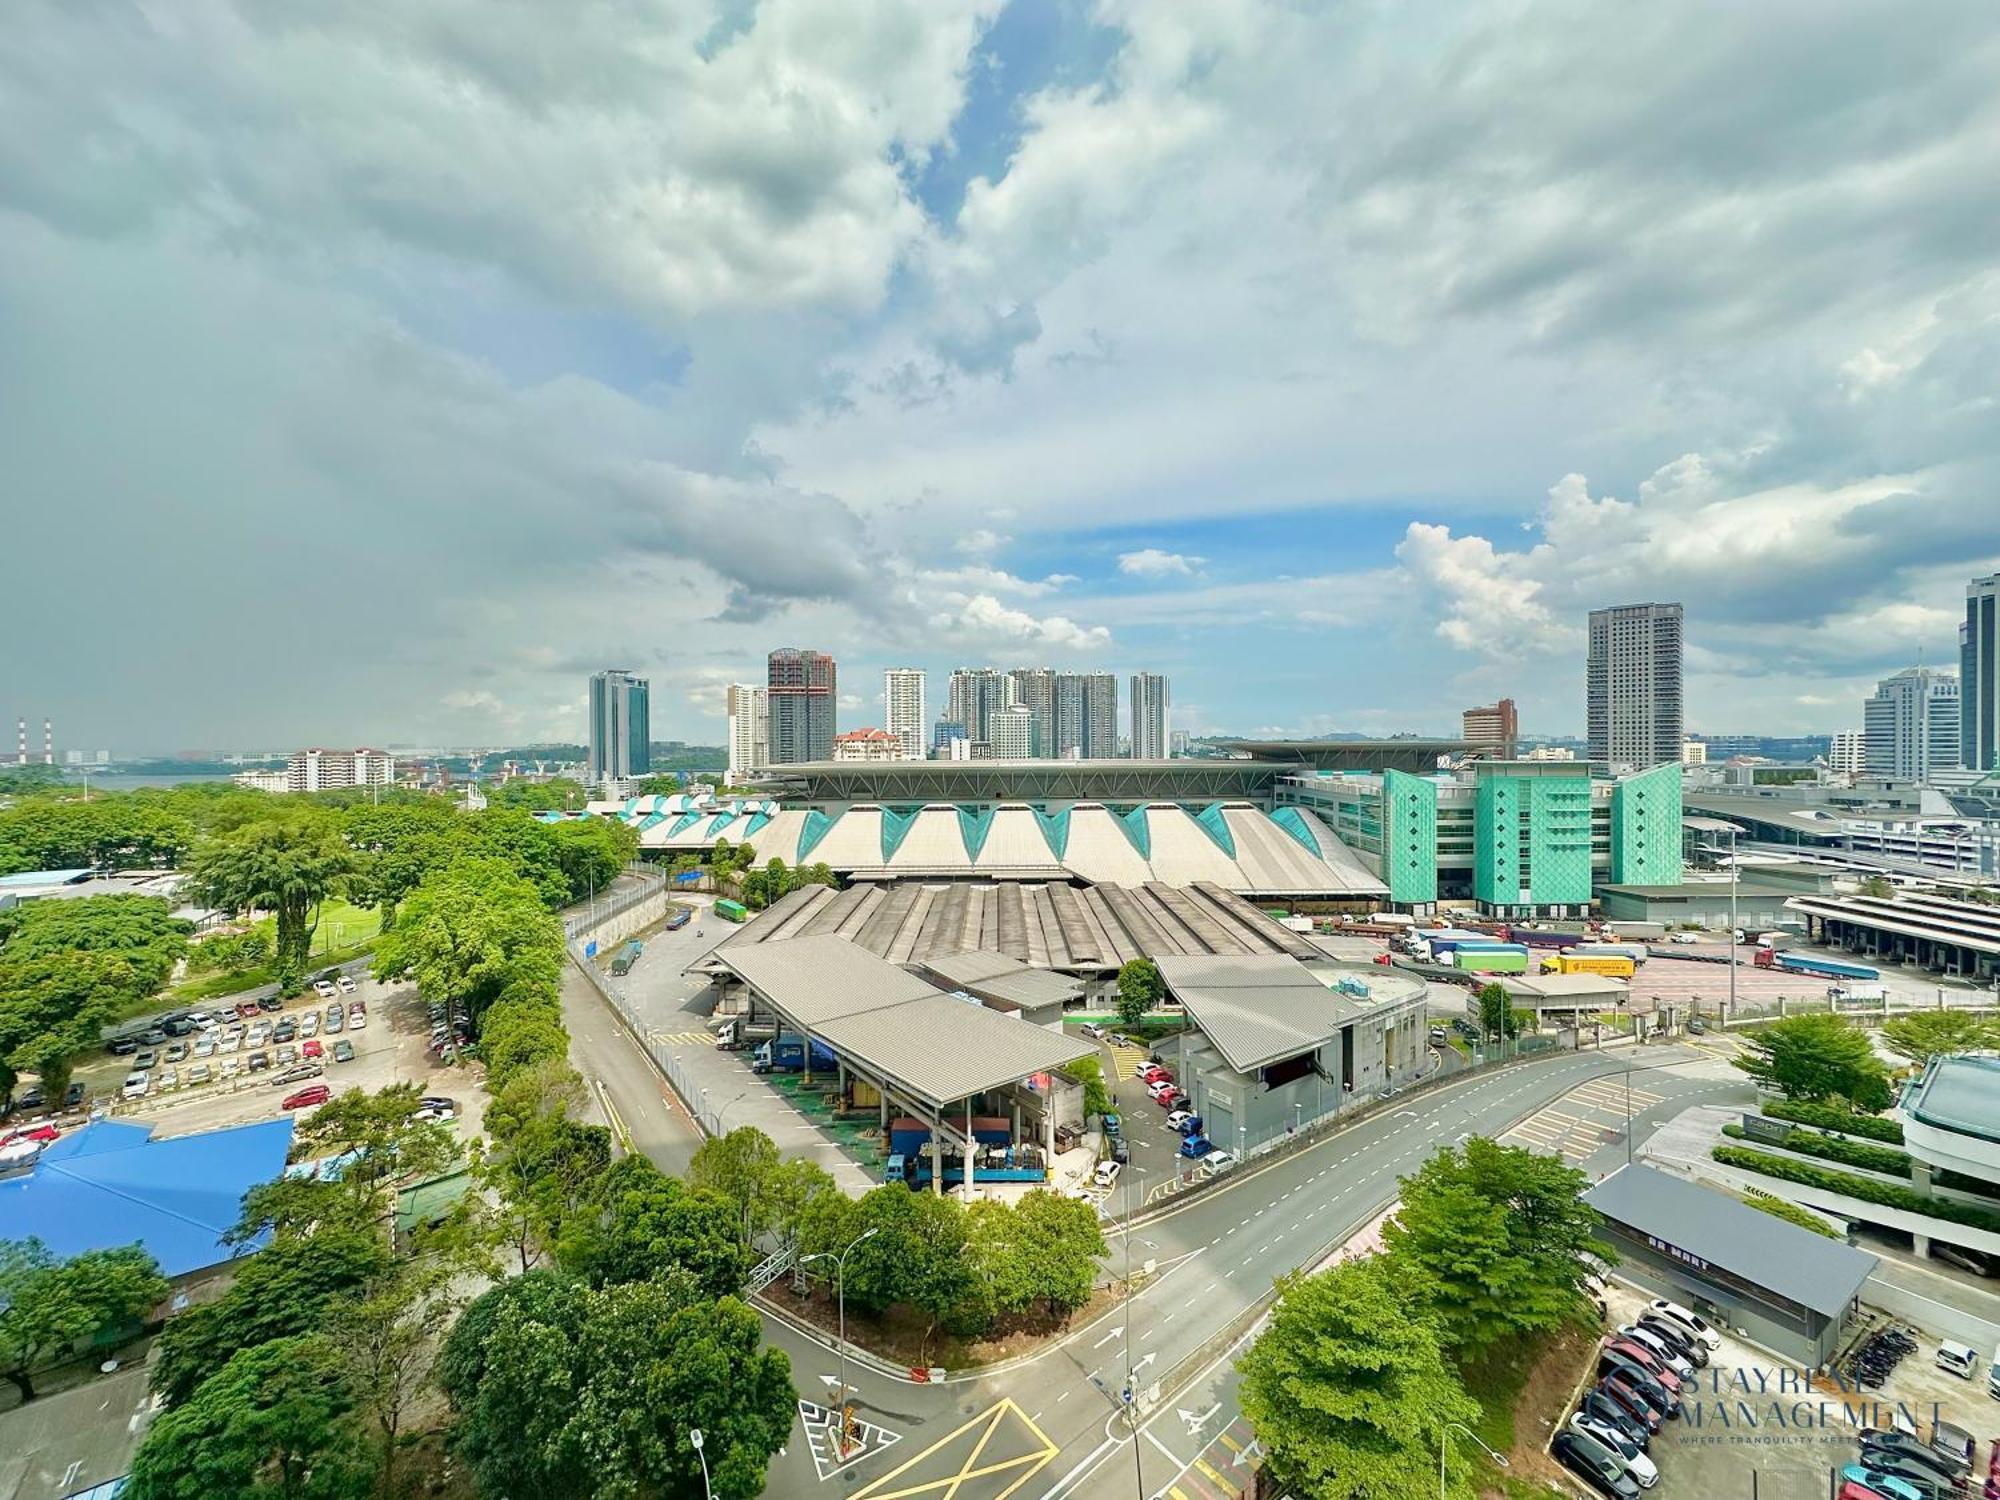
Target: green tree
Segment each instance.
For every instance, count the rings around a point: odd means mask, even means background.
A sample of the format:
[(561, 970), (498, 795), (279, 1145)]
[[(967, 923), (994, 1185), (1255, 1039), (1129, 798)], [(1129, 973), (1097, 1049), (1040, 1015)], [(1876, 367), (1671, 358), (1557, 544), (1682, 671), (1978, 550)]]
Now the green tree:
[(45, 1360), (65, 1355), (77, 1342), (128, 1323), (148, 1312), (167, 1296), (168, 1287), (152, 1257), (137, 1246), (91, 1251), (60, 1261), (38, 1239), (0, 1240), (0, 1375), (16, 1387), (23, 1403), (36, 1398), (33, 1377)]
[(339, 1306), (387, 1273), (391, 1263), (385, 1240), (379, 1233), (329, 1223), (309, 1234), (280, 1234), (264, 1249), (242, 1261), (230, 1285), (218, 1299), (196, 1304), (167, 1321), (158, 1338), (151, 1376), (152, 1390), (169, 1406), (179, 1406), (242, 1351), (273, 1341), (305, 1335), (328, 1325), (328, 1307)]
[(1119, 970), (1117, 985), (1117, 1010), (1122, 1024), (1129, 1028), (1140, 1026), (1147, 1013), (1157, 1008), (1165, 996), (1165, 983), (1152, 959), (1141, 957), (1127, 961)]
[(1479, 989), (1476, 996), (1481, 1030), (1487, 1037), (1501, 1039), (1515, 1035), (1518, 1030), (1517, 1017), (1506, 989), (1498, 982), (1489, 982)]
[(702, 1493), (701, 1463), (685, 1441), (689, 1428), (703, 1431), (712, 1493), (720, 1500), (745, 1500), (763, 1491), (769, 1456), (785, 1443), (795, 1411), (789, 1364), (781, 1352), (761, 1348), (759, 1320), (735, 1298), (708, 1301), (693, 1276), (670, 1268), (655, 1280), (594, 1290), (553, 1272), (537, 1271), (503, 1284), (474, 1302), (458, 1320), (439, 1355), (439, 1380), (458, 1416), (457, 1442), (481, 1493), (519, 1500), (562, 1500), (585, 1494), (685, 1495)]
[(2000, 1024), (1990, 1017), (1949, 1010), (1929, 1010), (1888, 1018), (1881, 1027), (1882, 1038), (1897, 1054), (1919, 1064), (1927, 1063), (1933, 1057), (1963, 1052), (1990, 1050), (2000, 1047)]
[(1475, 1136), (1461, 1148), (1443, 1147), (1417, 1172), (1401, 1180), (1401, 1206), (1384, 1229), (1384, 1244), (1433, 1301), (1432, 1318), (1446, 1347), (1475, 1353), (1511, 1336), (1544, 1331), (1586, 1315), (1586, 1255), (1609, 1261), (1614, 1253), (1596, 1239), (1599, 1217), (1580, 1200), (1590, 1178), (1556, 1159)]
[(588, 1201), (569, 1223), (558, 1253), (563, 1267), (596, 1287), (645, 1280), (679, 1269), (693, 1276), (698, 1287), (710, 1298), (740, 1291), (754, 1260), (753, 1252), (740, 1240), (736, 1210), (726, 1199), (666, 1175), (643, 1156), (627, 1155), (599, 1176)]
[[(1473, 1424), (1480, 1412), (1447, 1363), (1415, 1281), (1389, 1257), (1377, 1256), (1342, 1263), (1317, 1276), (1287, 1278), (1268, 1327), (1240, 1360), (1242, 1404), (1268, 1454), (1273, 1477), (1290, 1492), (1320, 1500), (1371, 1500), (1431, 1494), (1438, 1444), (1447, 1423)], [(1465, 1497), (1471, 1491), (1456, 1477), (1449, 1493)]]
[[(1038, 1304), (1052, 1316), (1064, 1315), (1088, 1303), (1106, 1246), (1095, 1210), (1090, 1204), (1036, 1188), (1011, 1207), (1000, 1204), (976, 1204), (969, 1236), (979, 1280), (990, 1278), (1001, 1291), (996, 1301), (1002, 1310), (1018, 1313)], [(980, 1223), (980, 1209), (999, 1210)]]
[(1813, 1013), (1786, 1018), (1739, 1034), (1747, 1055), (1732, 1059), (1737, 1067), (1791, 1099), (1811, 1100), (1843, 1099), (1864, 1111), (1877, 1112), (1887, 1107), (1892, 1096), (1886, 1067), (1874, 1053), (1868, 1036), (1839, 1015)]
[[(972, 1271), (966, 1257), (968, 1234), (965, 1208), (955, 1199), (891, 1184), (872, 1190), (855, 1203), (854, 1234), (875, 1229), (874, 1236), (854, 1250), (846, 1266), (846, 1296), (849, 1303), (878, 1315), (897, 1304), (904, 1304), (925, 1318), (924, 1346), (942, 1323), (964, 1304), (972, 1290)], [(832, 1275), (834, 1267), (822, 1264), (822, 1273)]]
[(725, 1135), (705, 1138), (690, 1162), (686, 1178), (692, 1187), (709, 1190), (730, 1203), (736, 1211), (743, 1242), (747, 1245), (771, 1225), (772, 1209), (766, 1194), (780, 1163), (777, 1147), (766, 1134), (752, 1126), (741, 1126)]
[(639, 835), (636, 829), (616, 819), (596, 817), (548, 825), (547, 831), (553, 843), (557, 862), (567, 883), (568, 898), (572, 901), (584, 899), (592, 890), (602, 891), (614, 882), (622, 870), (639, 856)]
[(354, 856), (341, 837), (333, 816), (322, 811), (302, 809), (239, 829), (204, 843), (194, 856), (193, 883), (200, 898), (213, 906), (234, 912), (263, 909), (275, 915), (276, 968), (281, 991), (289, 996), (302, 990), (321, 905), (355, 866)]
[(378, 939), (374, 972), (383, 979), (411, 969), (422, 992), (429, 998), (463, 1000), (479, 1026), (486, 1009), (511, 988), (553, 997), (559, 984), (563, 947), (561, 924), (547, 909), (537, 888), (503, 859), (466, 857), (430, 874), (404, 901), (395, 928)]
[(611, 1163), (610, 1130), (555, 1115), (536, 1117), (498, 1140), (482, 1164), (482, 1182), (494, 1192), (494, 1240), (508, 1248), (523, 1273), (536, 1267), (560, 1241), (574, 1219), (587, 1212)]
[(1861, 882), (1860, 894), (1865, 897), (1883, 900), (1894, 900), (1895, 888), (1890, 880), (1885, 877), (1877, 875), (1868, 877)]
[(376, 1441), (379, 1489), (384, 1495), (398, 1495), (396, 1468), (399, 1447), (409, 1415), (431, 1380), (439, 1340), (458, 1310), (450, 1291), (452, 1266), (431, 1256), (398, 1261), (392, 1270), (371, 1282), (360, 1297), (344, 1302), (331, 1322), (330, 1338), (340, 1362), (356, 1413)]
[(1082, 1084), (1084, 1092), (1083, 1106), (1086, 1117), (1093, 1115), (1100, 1116), (1115, 1111), (1115, 1100), (1104, 1080), (1100, 1058), (1094, 1054), (1065, 1063), (1060, 1071)]
[(335, 1094), (301, 1123), (297, 1136), (315, 1156), (343, 1159), (335, 1182), (342, 1197), (352, 1205), (351, 1224), (382, 1223), (391, 1211), (394, 1192), (401, 1186), (446, 1174), (461, 1164), (462, 1150), (452, 1129), (444, 1123), (417, 1119), (422, 1097), (418, 1084), (389, 1085), (373, 1092), (352, 1088)]
[(366, 1440), (353, 1416), (354, 1395), (338, 1350), (324, 1337), (309, 1336), (266, 1341), (238, 1353), (179, 1407), (163, 1414), (152, 1424), (133, 1459), (126, 1495), (131, 1500), (347, 1500), (368, 1494), (372, 1478)]

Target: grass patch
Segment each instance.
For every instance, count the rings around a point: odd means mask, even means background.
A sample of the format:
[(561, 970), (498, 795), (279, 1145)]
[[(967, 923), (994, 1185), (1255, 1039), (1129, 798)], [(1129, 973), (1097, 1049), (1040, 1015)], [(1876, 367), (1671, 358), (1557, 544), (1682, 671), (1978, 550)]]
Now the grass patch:
[[(379, 909), (358, 907), (337, 897), (324, 903), (313, 939), (308, 975), (365, 956), (373, 947), (382, 927)], [(170, 987), (163, 995), (136, 1002), (120, 1019), (156, 1012), (163, 1005), (184, 1005), (266, 986), (277, 982), (275, 967), (267, 964), (236, 972), (203, 974)], [(266, 917), (253, 926), (269, 939), (275, 937), (275, 919)]]

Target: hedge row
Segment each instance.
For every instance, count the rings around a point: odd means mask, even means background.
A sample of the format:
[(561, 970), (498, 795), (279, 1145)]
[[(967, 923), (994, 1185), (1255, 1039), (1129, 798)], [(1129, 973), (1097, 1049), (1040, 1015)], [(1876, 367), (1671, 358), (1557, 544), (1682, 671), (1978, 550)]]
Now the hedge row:
[(1745, 1197), (1751, 1207), (1821, 1236), (1836, 1239), (1841, 1237), (1823, 1218), (1807, 1209), (1776, 1196), (1754, 1190), (1746, 1190)]
[[(1843, 1165), (1908, 1178), (1911, 1170), (1911, 1158), (1905, 1153), (1889, 1147), (1848, 1140), (1804, 1129), (1793, 1129), (1779, 1145), (1786, 1150), (1837, 1162)], [(1724, 1126), (1724, 1134), (1736, 1139), (1749, 1139), (1740, 1125)]]
[(1799, 1100), (1769, 1100), (1760, 1104), (1759, 1111), (1766, 1116), (1820, 1129), (1834, 1131), (1900, 1146), (1904, 1140), (1902, 1128), (1893, 1120), (1858, 1112), (1846, 1106)]
[(1912, 1213), (1923, 1214), (2000, 1234), (2000, 1212), (1941, 1198), (1930, 1197), (1913, 1188), (1878, 1181), (1747, 1148), (1719, 1145), (1710, 1152), (1715, 1161), (1786, 1181), (1840, 1193), (1853, 1198)]

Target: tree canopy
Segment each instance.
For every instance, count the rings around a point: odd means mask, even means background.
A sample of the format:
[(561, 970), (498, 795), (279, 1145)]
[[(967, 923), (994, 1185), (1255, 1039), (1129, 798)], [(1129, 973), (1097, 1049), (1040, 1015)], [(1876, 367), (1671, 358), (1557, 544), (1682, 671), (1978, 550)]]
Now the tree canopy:
[[(1292, 1492), (1322, 1500), (1363, 1500), (1432, 1494), (1436, 1448), (1446, 1423), (1473, 1424), (1480, 1412), (1446, 1362), (1418, 1282), (1388, 1257), (1376, 1256), (1344, 1262), (1319, 1275), (1286, 1280), (1269, 1325), (1240, 1361), (1242, 1406), (1268, 1453), (1272, 1474)], [(1470, 1495), (1461, 1478), (1448, 1493)]]
[(1121, 1023), (1130, 1028), (1139, 1025), (1149, 1011), (1156, 1009), (1165, 997), (1165, 983), (1155, 963), (1150, 958), (1140, 957), (1127, 961), (1119, 970), (1117, 982), (1117, 1008)]
[(37, 1238), (0, 1241), (0, 1376), (15, 1385), (23, 1402), (35, 1399), (34, 1376), (45, 1362), (65, 1354), (77, 1342), (137, 1319), (166, 1297), (169, 1288), (152, 1257), (136, 1245), (88, 1252), (60, 1261)]
[(588, 1196), (566, 1226), (558, 1257), (565, 1269), (596, 1286), (647, 1280), (670, 1270), (684, 1271), (709, 1298), (740, 1292), (755, 1256), (739, 1233), (740, 1219), (734, 1206), (722, 1196), (666, 1175), (643, 1156), (627, 1155), (598, 1176)]
[(1890, 1017), (1880, 1027), (1883, 1040), (1899, 1055), (1921, 1065), (1940, 1055), (2000, 1048), (2000, 1022), (1990, 1016), (1950, 1010), (1928, 1010)]
[(1815, 1101), (1839, 1098), (1871, 1113), (1886, 1108), (1892, 1098), (1887, 1069), (1875, 1053), (1867, 1034), (1839, 1015), (1817, 1012), (1786, 1018), (1738, 1033), (1746, 1055), (1734, 1059), (1735, 1066), (1793, 1099)]
[(301, 990), (310, 962), (311, 944), (321, 905), (356, 865), (332, 815), (315, 809), (288, 807), (280, 814), (204, 842), (195, 852), (192, 881), (201, 898), (216, 907), (234, 912), (266, 909), (276, 918), (275, 961), (281, 993), (294, 994)]

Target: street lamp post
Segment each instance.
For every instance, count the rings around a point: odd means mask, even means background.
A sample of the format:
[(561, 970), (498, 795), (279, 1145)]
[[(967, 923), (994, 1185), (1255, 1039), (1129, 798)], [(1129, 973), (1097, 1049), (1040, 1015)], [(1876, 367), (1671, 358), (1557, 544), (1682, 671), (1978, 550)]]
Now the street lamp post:
[(1739, 866), (1737, 856), (1737, 831), (1733, 824), (1729, 832), (1730, 851), (1730, 954), (1728, 984), (1728, 1018), (1733, 1021), (1736, 1008), (1736, 975), (1739, 929), (1738, 898)]
[(690, 1444), (696, 1453), (701, 1465), (704, 1483), (704, 1493), (708, 1500), (712, 1500), (712, 1488), (706, 1464), (704, 1449), (705, 1442), (703, 1433), (698, 1429), (690, 1429), (688, 1436)]
[(1455, 1430), (1462, 1433), (1476, 1444), (1500, 1467), (1508, 1468), (1508, 1458), (1493, 1449), (1468, 1428), (1456, 1422), (1446, 1422), (1440, 1433), (1439, 1497), (1443, 1500), (1446, 1494), (1446, 1462), (1449, 1434)]
[(880, 1232), (878, 1227), (865, 1230), (836, 1255), (832, 1252), (823, 1252), (808, 1256), (800, 1261), (801, 1266), (816, 1260), (834, 1258), (837, 1265), (837, 1293), (839, 1340), (839, 1415), (836, 1438), (838, 1452), (844, 1457), (847, 1443), (848, 1405), (848, 1387), (845, 1377), (846, 1371), (844, 1309), (844, 1273), (847, 1254)]

